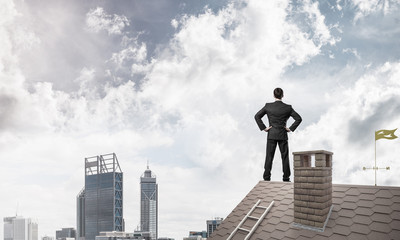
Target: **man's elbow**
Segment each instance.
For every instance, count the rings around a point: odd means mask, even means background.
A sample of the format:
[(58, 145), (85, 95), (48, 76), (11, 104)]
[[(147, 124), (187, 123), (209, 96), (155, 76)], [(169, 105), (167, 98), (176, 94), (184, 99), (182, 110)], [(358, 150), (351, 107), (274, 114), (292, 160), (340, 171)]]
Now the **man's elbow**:
[(298, 120), (299, 124), (303, 121), (302, 120), (301, 116), (299, 116), (297, 122)]

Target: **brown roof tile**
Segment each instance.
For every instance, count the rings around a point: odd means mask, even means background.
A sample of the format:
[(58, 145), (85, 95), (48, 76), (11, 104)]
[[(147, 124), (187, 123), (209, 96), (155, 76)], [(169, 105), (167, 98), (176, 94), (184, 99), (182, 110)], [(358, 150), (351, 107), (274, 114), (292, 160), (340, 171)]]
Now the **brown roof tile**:
[(380, 213), (373, 213), (375, 214), (371, 215), (371, 220), (375, 222), (388, 223), (390, 223), (393, 219), (389, 216), (391, 215)]
[[(393, 230), (397, 230), (400, 231), (400, 221), (398, 220), (394, 220), (389, 224)], [(400, 234), (399, 235), (400, 237)]]
[(337, 235), (336, 233), (332, 235), (328, 238), (331, 240), (346, 240), (348, 239), (347, 236), (345, 236), (338, 234)]
[(372, 194), (372, 195), (379, 191), (379, 188), (372, 186), (363, 186), (363, 187), (358, 190), (362, 193), (371, 194)]
[(351, 218), (355, 216), (357, 214), (353, 211), (355, 210), (351, 210), (343, 208), (338, 212), (338, 215), (341, 217), (347, 217)]
[(359, 199), (361, 199), (371, 201), (371, 200), (373, 201), (376, 197), (374, 194), (370, 194), (364, 193), (360, 195), (359, 194)]
[(344, 201), (348, 202), (352, 202), (354, 203), (359, 201), (359, 196), (345, 196), (344, 199)]
[(339, 205), (343, 203), (344, 202), (343, 198), (337, 198), (333, 197), (332, 199), (332, 203), (335, 204)]
[(400, 203), (400, 196), (394, 196), (391, 200), (396, 203)]
[(390, 239), (397, 239), (400, 235), (400, 230), (392, 230), (389, 234)]
[(386, 233), (390, 232), (392, 230), (390, 226), (390, 225), (378, 222), (373, 222), (370, 226), (369, 224), (370, 229), (374, 231)]
[(365, 239), (365, 233), (361, 233), (353, 232), (351, 233), (347, 236), (349, 240), (350, 239), (359, 239), (357, 240)]
[(337, 225), (333, 228), (333, 232), (336, 234), (342, 235), (344, 236), (348, 236), (351, 232), (350, 228), (349, 226)]
[(356, 215), (353, 219), (354, 222), (356, 223), (365, 224), (363, 225), (368, 225), (372, 223), (372, 221), (370, 217), (362, 215)]
[(335, 221), (336, 223), (337, 224), (346, 226), (350, 226), (353, 222), (354, 221), (350, 218), (344, 217), (342, 217), (340, 218)]
[(379, 190), (375, 195), (376, 197), (387, 198), (391, 198), (393, 197), (393, 193), (392, 195), (391, 191), (384, 189), (386, 190)]
[(345, 192), (345, 195), (348, 196), (357, 196), (361, 194), (359, 190), (356, 188), (351, 188)]
[(358, 207), (356, 203), (344, 202), (345, 203), (341, 204), (341, 208), (344, 209), (354, 210), (355, 209)]
[(277, 239), (284, 239), (285, 235), (285, 232), (280, 230), (274, 230), (276, 231), (272, 232), (270, 236)]
[(371, 209), (372, 208), (359, 207), (354, 211), (357, 215), (361, 215), (370, 216), (374, 213)]
[(388, 235), (387, 233), (378, 232), (374, 231), (373, 231), (369, 234), (367, 235), (369, 236), (367, 236), (369, 240), (376, 240), (383, 239), (387, 239)]
[(300, 236), (305, 236), (303, 237), (311, 238), (315, 237), (318, 233), (319, 232), (313, 231), (301, 231)]
[(374, 206), (374, 202), (373, 201), (363, 200), (359, 200), (357, 203), (358, 206), (363, 207), (370, 208)]
[(356, 223), (352, 224), (350, 228), (352, 232), (363, 234), (365, 235), (370, 233), (368, 232), (372, 231), (371, 230), (367, 225), (359, 224)]
[(400, 211), (396, 211), (392, 212), (390, 216), (391, 216), (391, 218), (396, 220), (400, 220)]
[(389, 207), (391, 206), (375, 205), (372, 209), (374, 212), (379, 213), (390, 214), (393, 210)]
[(378, 205), (384, 205), (389, 206), (393, 203), (392, 199), (382, 198), (376, 198), (373, 202)]

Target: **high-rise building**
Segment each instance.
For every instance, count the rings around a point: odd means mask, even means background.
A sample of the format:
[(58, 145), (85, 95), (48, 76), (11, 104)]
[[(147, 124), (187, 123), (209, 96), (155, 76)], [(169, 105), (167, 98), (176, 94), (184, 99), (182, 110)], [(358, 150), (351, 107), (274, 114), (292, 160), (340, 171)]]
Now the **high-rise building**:
[(151, 240), (157, 240), (158, 234), (158, 186), (156, 182), (156, 177), (149, 168), (149, 165), (141, 177), (140, 185), (141, 187), (141, 221), (140, 226), (142, 232), (150, 232)]
[(65, 240), (73, 238), (74, 240), (76, 237), (76, 230), (73, 228), (62, 228), (61, 230), (57, 230), (56, 233), (56, 240)]
[(76, 240), (85, 240), (85, 196), (85, 192), (84, 187), (79, 193), (77, 196), (77, 223)]
[(44, 236), (43, 238), (42, 236), (42, 240), (54, 240), (54, 237), (48, 236)]
[(14, 219), (17, 217), (6, 217), (3, 219), (4, 223), (4, 240), (13, 240), (14, 236)]
[(33, 221), (29, 218), (24, 218), (20, 216), (17, 216), (13, 217), (6, 217), (2, 220), (4, 220), (4, 240), (38, 240), (38, 227), (37, 223)]
[(78, 235), (79, 239), (85, 238), (85, 240), (95, 240), (95, 236), (99, 236), (100, 232), (124, 231), (123, 208), (123, 175), (116, 154), (112, 153), (93, 157), (85, 158), (85, 188), (77, 195), (77, 221)]
[(210, 236), (222, 222), (223, 220), (223, 218), (218, 218), (218, 217), (213, 220), (208, 220), (206, 221), (207, 227), (207, 238), (210, 237)]

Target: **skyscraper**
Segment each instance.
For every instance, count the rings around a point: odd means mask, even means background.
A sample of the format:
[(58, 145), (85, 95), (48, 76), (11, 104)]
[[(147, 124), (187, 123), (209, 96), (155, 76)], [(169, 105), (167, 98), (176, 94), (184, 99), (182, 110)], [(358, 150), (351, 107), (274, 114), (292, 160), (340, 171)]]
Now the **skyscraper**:
[[(124, 231), (123, 210), (123, 174), (116, 156), (115, 153), (85, 158), (85, 188), (77, 195), (77, 219), (78, 237), (81, 238), (83, 237), (87, 240), (95, 240), (95, 237), (101, 232), (120, 231)], [(84, 232), (84, 236), (80, 235)]]
[(148, 166), (144, 173), (141, 177), (140, 186), (141, 184), (141, 224), (140, 224), (142, 232), (150, 232), (151, 240), (157, 240), (158, 234), (158, 186), (156, 182), (156, 177), (149, 168)]
[(84, 187), (79, 193), (77, 196), (77, 225), (76, 240), (84, 240), (85, 238), (85, 189)]
[(38, 240), (38, 227), (37, 223), (36, 223), (29, 218), (24, 218), (20, 216), (17, 216), (13, 217), (6, 217), (2, 220), (4, 220), (4, 240)]
[(210, 237), (210, 236), (222, 222), (223, 220), (223, 218), (219, 218), (217, 217), (213, 220), (208, 220), (206, 221), (207, 227), (207, 238)]

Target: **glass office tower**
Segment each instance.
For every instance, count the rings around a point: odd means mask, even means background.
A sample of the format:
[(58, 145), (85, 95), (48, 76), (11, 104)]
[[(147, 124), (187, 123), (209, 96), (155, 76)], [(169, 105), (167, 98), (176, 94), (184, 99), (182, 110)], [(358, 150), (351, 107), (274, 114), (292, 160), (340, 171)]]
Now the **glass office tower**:
[(150, 236), (152, 240), (157, 240), (158, 234), (158, 186), (156, 182), (156, 177), (151, 171), (148, 166), (144, 173), (141, 177), (140, 186), (141, 184), (141, 232), (150, 232)]
[(95, 240), (95, 237), (100, 235), (99, 232), (124, 231), (123, 210), (123, 174), (117, 159), (116, 155), (113, 153), (87, 158), (85, 158), (85, 179), (84, 200), (84, 226), (79, 229), (84, 228), (85, 234), (85, 240)]

